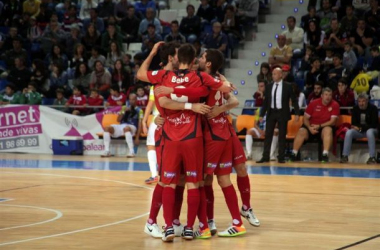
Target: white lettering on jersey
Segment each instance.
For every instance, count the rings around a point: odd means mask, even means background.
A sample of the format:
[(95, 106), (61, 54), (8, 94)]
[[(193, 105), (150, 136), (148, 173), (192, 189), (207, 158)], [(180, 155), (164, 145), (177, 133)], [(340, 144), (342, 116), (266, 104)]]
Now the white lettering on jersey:
[(171, 82), (174, 83), (180, 84), (185, 82), (189, 82), (189, 78), (188, 77), (182, 78), (177, 78), (176, 76), (172, 76)]
[(180, 125), (186, 124), (190, 124), (191, 123), (190, 118), (189, 116), (186, 116), (183, 112), (180, 117), (170, 118), (169, 117), (167, 118), (168, 122), (173, 123), (174, 123), (175, 126)]

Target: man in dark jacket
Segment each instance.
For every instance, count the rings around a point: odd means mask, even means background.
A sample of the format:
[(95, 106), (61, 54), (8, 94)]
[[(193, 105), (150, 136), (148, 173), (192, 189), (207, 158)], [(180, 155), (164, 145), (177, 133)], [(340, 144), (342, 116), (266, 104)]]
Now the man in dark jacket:
[(368, 94), (363, 93), (358, 96), (358, 104), (353, 108), (352, 117), (352, 122), (351, 129), (347, 131), (345, 135), (343, 152), (342, 157), (340, 161), (342, 163), (348, 163), (348, 157), (350, 153), (353, 139), (368, 138), (369, 154), (370, 158), (368, 159), (367, 164), (376, 164), (376, 160), (375, 156), (376, 152), (376, 137), (378, 134), (378, 111), (376, 106), (369, 104), (368, 99)]

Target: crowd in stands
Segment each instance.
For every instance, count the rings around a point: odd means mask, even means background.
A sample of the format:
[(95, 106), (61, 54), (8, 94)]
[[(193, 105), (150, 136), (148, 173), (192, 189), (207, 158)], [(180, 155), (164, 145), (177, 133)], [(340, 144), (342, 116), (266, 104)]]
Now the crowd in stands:
[[(181, 43), (189, 42), (195, 45), (199, 55), (202, 49), (213, 48), (221, 50), (227, 57), (244, 37), (244, 28), (250, 27), (257, 18), (260, 0), (199, 0), (199, 7), (189, 4), (186, 8), (187, 16), (169, 23), (159, 19), (159, 10), (171, 3), (164, 1), (142, 0), (137, 2), (126, 0), (84, 0), (80, 1), (72, 0), (59, 1), (39, 0), (0, 0), (0, 74), (3, 85), (0, 100), (1, 104), (31, 103), (36, 104), (42, 103), (45, 99), (55, 99), (54, 105), (101, 105), (106, 101), (106, 106), (119, 105), (116, 101), (118, 93), (127, 97), (129, 93), (138, 91), (136, 87), (142, 85), (148, 94), (147, 83), (139, 82), (135, 77), (135, 73), (156, 42), (161, 41), (175, 41)], [(141, 43), (141, 51), (133, 54), (127, 53), (130, 43)], [(61, 110), (69, 110), (74, 114), (86, 114), (90, 111), (83, 108), (74, 110), (62, 107)], [(152, 62), (151, 69), (160, 69), (159, 57)], [(32, 91), (43, 97), (38, 99), (30, 98)], [(29, 83), (35, 87), (29, 89)]]

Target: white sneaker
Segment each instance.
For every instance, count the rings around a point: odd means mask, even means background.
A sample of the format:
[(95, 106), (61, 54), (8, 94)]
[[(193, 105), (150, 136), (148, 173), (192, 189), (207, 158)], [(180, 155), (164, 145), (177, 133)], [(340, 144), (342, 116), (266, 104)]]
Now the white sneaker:
[(248, 154), (247, 152), (246, 159), (248, 160), (252, 160), (252, 154)]
[(110, 151), (105, 151), (101, 156), (102, 158), (106, 158), (111, 157), (111, 155)]
[(162, 232), (157, 224), (152, 224), (146, 223), (146, 225), (144, 229), (144, 232), (149, 235), (155, 238), (161, 238), (163, 237), (163, 233)]
[(260, 222), (254, 213), (252, 209), (253, 208), (247, 209), (249, 210), (245, 210), (242, 208), (240, 212), (241, 216), (247, 219), (250, 224), (254, 226), (258, 227), (260, 226)]
[(129, 154), (125, 157), (130, 158), (135, 158), (135, 154)]
[(208, 225), (211, 232), (211, 235), (215, 235), (217, 232), (216, 224), (214, 220), (212, 219), (213, 220), (208, 220)]
[(175, 236), (176, 237), (181, 237), (183, 230), (184, 226), (181, 224), (179, 226), (175, 225), (173, 225)]

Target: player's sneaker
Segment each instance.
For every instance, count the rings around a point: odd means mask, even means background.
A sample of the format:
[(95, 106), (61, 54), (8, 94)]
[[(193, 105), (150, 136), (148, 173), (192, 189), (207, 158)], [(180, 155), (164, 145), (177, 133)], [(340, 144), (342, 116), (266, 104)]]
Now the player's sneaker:
[(135, 154), (129, 154), (125, 157), (130, 158), (135, 158)]
[(151, 184), (159, 182), (158, 181), (158, 177), (157, 176), (155, 177), (151, 177), (146, 180), (145, 179), (145, 184)]
[(194, 238), (199, 239), (207, 239), (212, 237), (211, 232), (209, 228), (207, 228), (203, 230), (199, 229), (198, 231), (194, 232)]
[(100, 156), (103, 158), (107, 158), (112, 156), (110, 152), (111, 151), (106, 151)]
[(144, 229), (144, 232), (149, 235), (155, 238), (162, 238), (163, 236), (162, 232), (157, 224), (152, 224), (146, 223), (146, 225)]
[(248, 154), (247, 152), (246, 159), (248, 160), (252, 160), (252, 154)]
[(162, 235), (162, 241), (166, 242), (170, 242), (174, 240), (175, 236), (174, 232), (174, 228), (172, 227), (168, 227), (170, 228), (165, 229)]
[(246, 232), (246, 230), (244, 226), (242, 224), (240, 227), (236, 226), (231, 226), (224, 231), (218, 233), (218, 236), (221, 237), (234, 237), (245, 234)]
[(242, 208), (240, 212), (241, 216), (247, 219), (250, 224), (254, 226), (258, 227), (260, 226), (260, 222), (254, 213), (252, 209), (253, 208), (247, 209), (249, 210), (245, 210)]
[(216, 224), (214, 220), (212, 219), (213, 220), (208, 220), (208, 226), (211, 232), (211, 234), (212, 236), (216, 234), (217, 232)]
[(329, 159), (328, 154), (323, 154), (322, 157), (321, 162), (324, 163), (328, 163), (329, 161)]
[(181, 237), (182, 235), (182, 234), (184, 227), (182, 224), (176, 225), (174, 224), (173, 226), (176, 238), (177, 237)]
[(182, 234), (182, 238), (186, 239), (187, 240), (192, 240), (194, 238), (194, 234), (192, 228), (186, 227), (184, 227)]

